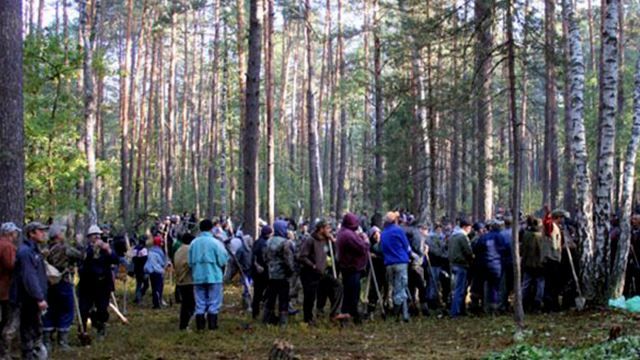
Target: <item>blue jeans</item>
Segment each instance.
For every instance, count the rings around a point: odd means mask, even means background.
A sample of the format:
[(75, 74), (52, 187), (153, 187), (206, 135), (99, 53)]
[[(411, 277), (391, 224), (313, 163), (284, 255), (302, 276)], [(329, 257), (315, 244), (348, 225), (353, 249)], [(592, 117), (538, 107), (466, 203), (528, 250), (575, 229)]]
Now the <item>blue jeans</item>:
[(394, 305), (403, 305), (408, 299), (409, 292), (408, 289), (408, 264), (395, 264), (387, 266), (387, 277), (389, 282), (393, 288), (392, 296)]
[(149, 275), (152, 290), (152, 294), (153, 308), (156, 309), (160, 308), (161, 306), (163, 295), (164, 279), (162, 273), (153, 273)]
[(218, 314), (222, 304), (223, 298), (223, 288), (222, 283), (216, 283), (212, 284), (198, 284), (194, 285), (196, 308), (195, 313), (196, 315), (213, 314)]
[(534, 301), (535, 306), (541, 306), (543, 302), (544, 297), (545, 283), (545, 277), (541, 274), (534, 274), (530, 272), (525, 271), (523, 278), (522, 291), (523, 301), (527, 301), (530, 297), (529, 293), (530, 293), (532, 286), (535, 286), (535, 290)]
[(463, 310), (467, 292), (467, 275), (468, 269), (462, 266), (452, 265), (452, 271), (454, 278), (454, 294), (451, 306), (451, 316), (456, 317), (461, 315)]

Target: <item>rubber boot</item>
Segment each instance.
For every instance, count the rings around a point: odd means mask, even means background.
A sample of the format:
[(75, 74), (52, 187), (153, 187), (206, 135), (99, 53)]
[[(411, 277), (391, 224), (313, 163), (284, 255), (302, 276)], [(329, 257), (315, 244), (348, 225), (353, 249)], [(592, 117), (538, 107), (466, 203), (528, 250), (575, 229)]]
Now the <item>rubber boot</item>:
[(106, 336), (106, 327), (104, 323), (100, 323), (96, 322), (95, 327), (97, 331), (97, 340), (99, 341), (103, 341)]
[(217, 325), (218, 319), (218, 314), (208, 314), (207, 318), (208, 328), (208, 329), (213, 331), (218, 329), (218, 323)]
[(429, 308), (428, 303), (425, 302), (420, 305), (420, 309), (423, 316), (426, 317), (430, 316), (430, 312)]
[(200, 331), (205, 329), (205, 315), (203, 314), (199, 314), (195, 316), (196, 325), (196, 329)]
[(60, 350), (64, 351), (68, 351), (72, 349), (71, 348), (69, 344), (69, 332), (67, 331), (59, 331), (58, 334), (58, 343)]
[(407, 322), (408, 324), (410, 316), (409, 318), (408, 304), (406, 300), (405, 300), (402, 305), (402, 319), (406, 324)]
[(53, 338), (54, 336), (53, 331), (43, 331), (42, 343), (45, 348), (47, 351), (47, 353), (51, 353), (53, 349)]
[(284, 327), (286, 326), (288, 322), (288, 318), (289, 312), (287, 311), (282, 311), (284, 312), (280, 312), (279, 325), (280, 327)]
[(262, 322), (266, 325), (267, 325), (271, 324), (273, 316), (273, 310), (265, 309), (264, 311), (263, 318)]

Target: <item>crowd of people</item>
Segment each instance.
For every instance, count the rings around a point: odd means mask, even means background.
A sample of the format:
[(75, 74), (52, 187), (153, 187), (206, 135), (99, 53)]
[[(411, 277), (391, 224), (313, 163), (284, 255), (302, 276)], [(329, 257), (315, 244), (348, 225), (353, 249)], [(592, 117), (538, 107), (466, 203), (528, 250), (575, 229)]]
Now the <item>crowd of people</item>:
[[(334, 217), (301, 223), (282, 217), (270, 224), (261, 223), (257, 240), (234, 228), (229, 218), (197, 220), (195, 216), (172, 216), (157, 222), (142, 235), (132, 237), (132, 247), (124, 236), (111, 236), (109, 227), (90, 226), (84, 241), (74, 244), (66, 238), (68, 230), (61, 225), (32, 222), (21, 229), (14, 223), (3, 223), (0, 228), (0, 359), (9, 359), (18, 336), (23, 359), (45, 359), (55, 346), (63, 351), (70, 348), (69, 334), (77, 315), (79, 335), (88, 337), (93, 328), (98, 339), (105, 338), (110, 306), (114, 308), (115, 279), (123, 272), (135, 280), (134, 304), (142, 304), (146, 293), (150, 288), (153, 310), (168, 306), (164, 293), (165, 275), (169, 274), (175, 286), (175, 301), (180, 304), (178, 329), (186, 330), (194, 317), (196, 330), (217, 330), (225, 284), (237, 282), (242, 289), (243, 310), (263, 324), (285, 326), (302, 306), (302, 321), (314, 327), (324, 315), (343, 324), (350, 322), (359, 324), (376, 316), (407, 322), (413, 317), (432, 316), (456, 318), (470, 314), (497, 314), (510, 311), (513, 289), (512, 221), (518, 221), (522, 275), (522, 293), (526, 312), (554, 312), (574, 307), (577, 287), (572, 273), (579, 272), (571, 219), (566, 211), (545, 209), (540, 218), (533, 215), (514, 219), (507, 215), (499, 215), (489, 221), (472, 223), (465, 219), (428, 226), (402, 210), (369, 217), (346, 213), (338, 225)], [(636, 254), (640, 251), (640, 214), (632, 217), (632, 235), (625, 295), (640, 294), (640, 265)], [(619, 223), (614, 218), (611, 234), (612, 244), (619, 236)]]

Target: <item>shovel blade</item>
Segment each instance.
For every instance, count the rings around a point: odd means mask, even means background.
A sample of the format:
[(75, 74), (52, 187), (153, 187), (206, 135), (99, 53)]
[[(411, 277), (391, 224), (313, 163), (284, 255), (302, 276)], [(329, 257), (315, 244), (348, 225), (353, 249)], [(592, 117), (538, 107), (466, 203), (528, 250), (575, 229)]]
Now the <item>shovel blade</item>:
[(582, 311), (585, 307), (586, 303), (586, 299), (583, 297), (577, 297), (575, 300), (577, 310), (580, 311)]

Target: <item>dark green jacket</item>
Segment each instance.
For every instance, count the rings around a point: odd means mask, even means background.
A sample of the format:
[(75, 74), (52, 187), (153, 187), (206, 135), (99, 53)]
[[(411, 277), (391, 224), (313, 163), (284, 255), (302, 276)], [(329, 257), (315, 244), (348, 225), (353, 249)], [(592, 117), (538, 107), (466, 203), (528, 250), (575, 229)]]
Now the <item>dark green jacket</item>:
[(452, 266), (455, 265), (465, 267), (471, 266), (474, 257), (468, 236), (461, 229), (455, 229), (449, 241), (448, 252), (449, 260)]

